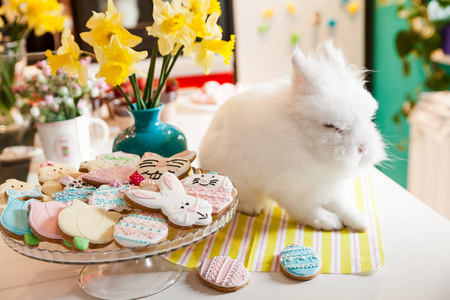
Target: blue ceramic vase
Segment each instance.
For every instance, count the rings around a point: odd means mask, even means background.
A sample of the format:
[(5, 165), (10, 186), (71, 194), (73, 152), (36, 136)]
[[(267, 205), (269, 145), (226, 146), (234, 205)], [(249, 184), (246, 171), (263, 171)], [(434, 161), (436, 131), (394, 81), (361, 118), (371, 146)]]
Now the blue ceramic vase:
[(176, 127), (160, 121), (160, 114), (165, 105), (163, 104), (155, 108), (140, 110), (132, 110), (131, 112), (135, 121), (134, 125), (127, 128), (116, 137), (113, 146), (113, 151), (121, 151), (134, 154), (141, 156), (146, 152), (151, 152), (156, 153), (164, 157), (169, 157), (182, 151), (187, 150), (187, 143), (184, 134)]

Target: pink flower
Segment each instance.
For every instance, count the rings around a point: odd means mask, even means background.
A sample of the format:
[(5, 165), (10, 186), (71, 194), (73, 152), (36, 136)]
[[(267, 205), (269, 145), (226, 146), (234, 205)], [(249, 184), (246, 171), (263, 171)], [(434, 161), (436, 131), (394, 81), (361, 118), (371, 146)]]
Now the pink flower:
[(53, 103), (54, 99), (55, 98), (51, 95), (46, 95), (44, 99), (47, 104), (49, 104)]
[[(44, 92), (48, 91), (48, 86), (46, 85), (41, 85), (40, 88), (41, 91)], [(46, 97), (50, 95), (48, 95), (44, 98), (48, 98)]]
[(48, 66), (44, 66), (42, 70), (42, 71), (44, 75), (44, 76), (49, 77), (52, 75), (51, 72), (51, 68)]

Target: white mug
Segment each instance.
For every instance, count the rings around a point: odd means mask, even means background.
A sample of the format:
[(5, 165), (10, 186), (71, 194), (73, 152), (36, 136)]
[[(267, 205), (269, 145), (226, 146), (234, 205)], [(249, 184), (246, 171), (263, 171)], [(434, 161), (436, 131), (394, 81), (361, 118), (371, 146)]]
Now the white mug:
[[(49, 160), (68, 165), (77, 168), (82, 161), (93, 159), (94, 154), (99, 154), (108, 141), (110, 135), (108, 125), (102, 119), (85, 116), (81, 116), (74, 119), (59, 122), (41, 123), (37, 123), (37, 127), (46, 158)], [(89, 128), (93, 125), (99, 125), (102, 130), (100, 139), (95, 138), (96, 144), (91, 148), (91, 137)]]

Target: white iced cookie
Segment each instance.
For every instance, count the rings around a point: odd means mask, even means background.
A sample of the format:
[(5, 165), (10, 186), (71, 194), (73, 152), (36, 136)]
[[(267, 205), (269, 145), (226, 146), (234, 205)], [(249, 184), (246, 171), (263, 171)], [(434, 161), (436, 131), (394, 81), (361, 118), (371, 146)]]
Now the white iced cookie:
[(136, 190), (126, 191), (124, 198), (131, 206), (148, 211), (161, 211), (162, 214), (167, 217), (169, 222), (173, 227), (185, 229), (189, 228), (202, 226), (210, 224), (212, 220), (212, 207), (207, 201), (187, 195), (182, 184), (174, 174), (168, 173), (164, 173), (161, 177), (158, 184), (160, 192), (155, 192), (144, 190)]
[(169, 229), (166, 221), (160, 214), (154, 213), (142, 213), (138, 214), (130, 214), (121, 219), (118, 224), (115, 225), (114, 230), (114, 241), (123, 247), (143, 247), (147, 245), (156, 243), (166, 238)]
[(64, 176), (60, 178), (60, 183), (64, 186), (63, 190), (82, 189), (90, 188), (94, 188), (94, 186), (82, 180), (83, 176), (83, 175), (76, 177), (78, 178), (72, 178), (74, 177), (68, 175), (64, 175)]

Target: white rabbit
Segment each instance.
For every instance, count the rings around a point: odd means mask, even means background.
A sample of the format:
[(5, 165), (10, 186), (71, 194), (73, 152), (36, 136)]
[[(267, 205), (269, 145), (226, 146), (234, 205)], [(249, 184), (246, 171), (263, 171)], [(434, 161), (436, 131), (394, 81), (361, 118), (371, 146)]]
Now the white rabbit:
[(358, 231), (367, 230), (368, 224), (364, 214), (351, 202), (355, 176), (364, 168), (381, 162), (386, 156), (381, 135), (372, 120), (378, 107), (377, 102), (364, 87), (364, 71), (348, 65), (341, 50), (335, 48), (330, 40), (319, 46), (315, 55), (306, 56), (298, 48), (291, 59), (294, 67), (292, 77), (275, 83), (262, 85), (232, 97), (219, 108), (203, 140), (199, 154), (201, 167), (229, 176), (239, 193), (239, 210), (250, 215), (258, 214), (269, 205), (272, 198), (285, 209), (293, 220), (324, 230), (340, 230), (345, 226)]
[(196, 226), (202, 226), (211, 223), (212, 219), (212, 207), (208, 202), (202, 199), (187, 195), (182, 184), (174, 174), (167, 172), (160, 177), (158, 184), (160, 192), (156, 192), (145, 190), (130, 190), (125, 192), (124, 199), (132, 205), (145, 210), (151, 210), (160, 209), (163, 214), (174, 224), (181, 227)]

